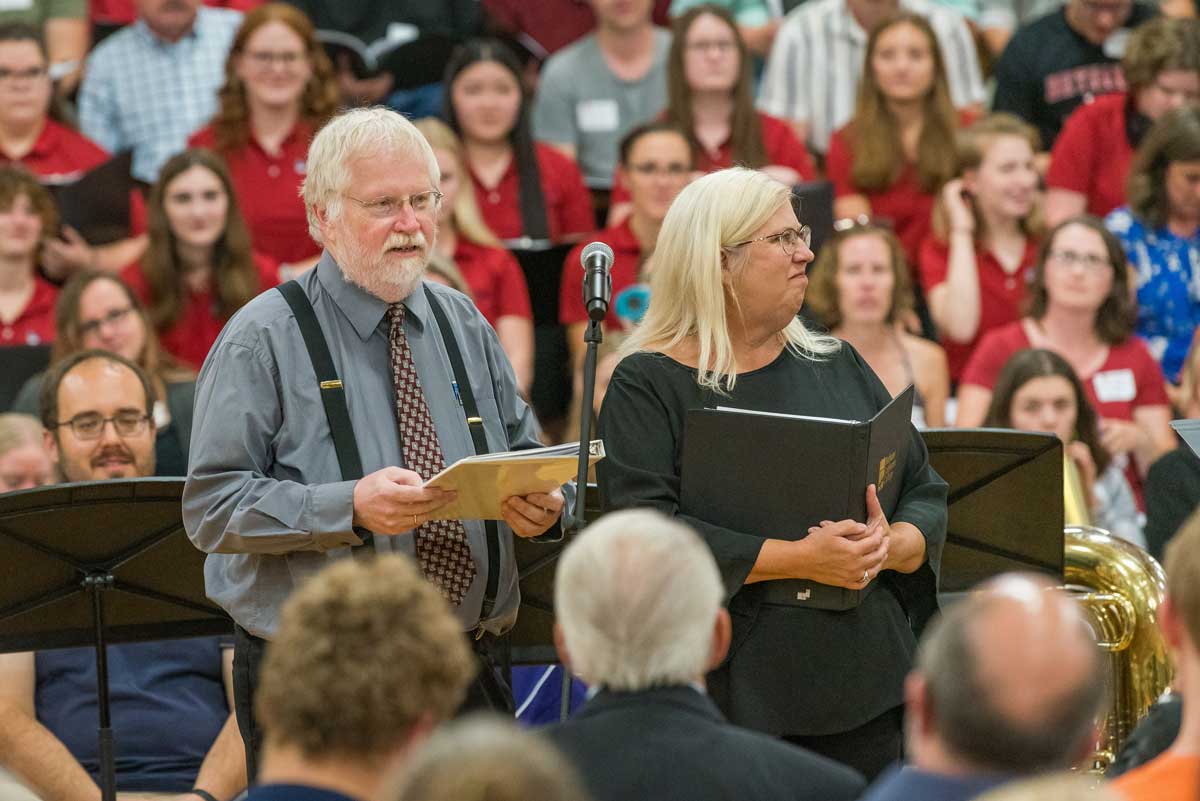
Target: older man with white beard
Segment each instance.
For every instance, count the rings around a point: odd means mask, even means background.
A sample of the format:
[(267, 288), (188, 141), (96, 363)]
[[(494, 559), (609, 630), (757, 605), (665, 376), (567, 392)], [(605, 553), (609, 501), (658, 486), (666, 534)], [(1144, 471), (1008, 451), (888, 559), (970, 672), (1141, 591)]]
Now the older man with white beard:
[(236, 622), (235, 700), (253, 777), (260, 734), (253, 720), (253, 695), (263, 644), (273, 636), (282, 602), (295, 585), (330, 561), (357, 551), (409, 553), (445, 596), (479, 653), (483, 668), (468, 697), (467, 706), (510, 707), (512, 698), (493, 668), (488, 645), (515, 620), (519, 596), (511, 536), (536, 537), (556, 526), (565, 500), (561, 491), (503, 499), (503, 523), (433, 519), (454, 495), (421, 485), (444, 466), (481, 450), (501, 451), (539, 446), (536, 420), (522, 399), (495, 333), (467, 297), (422, 278), (436, 236), (439, 172), (431, 147), (410, 122), (388, 109), (351, 110), (327, 123), (311, 144), (303, 191), (312, 235), (326, 248), (317, 266), (295, 282), (257, 297), (228, 321), (198, 377), (189, 474), (183, 504), (187, 534), (207, 554), (206, 591)]

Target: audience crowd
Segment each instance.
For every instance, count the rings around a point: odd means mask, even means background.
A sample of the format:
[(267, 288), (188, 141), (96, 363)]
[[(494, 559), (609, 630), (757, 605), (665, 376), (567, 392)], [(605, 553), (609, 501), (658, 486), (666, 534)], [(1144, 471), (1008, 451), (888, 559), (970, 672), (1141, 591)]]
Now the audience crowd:
[[(996, 426), (1058, 435), (1097, 525), (1167, 561), (1166, 633), (1190, 692), (1200, 685), (1200, 517), (1200, 463), (1167, 425), (1174, 417), (1200, 418), (1200, 18), (1195, 0), (702, 0), (21, 0), (0, 4), (0, 376), (0, 493), (65, 481), (187, 474), (197, 376), (227, 322), (257, 296), (314, 268), (324, 251), (302, 195), (312, 138), (343, 107), (388, 106), (413, 118), (440, 167), (440, 192), (407, 199), (436, 206), (437, 239), (428, 277), (465, 293), (492, 327), (548, 443), (575, 439), (588, 317), (581, 291), (583, 245), (600, 240), (615, 254), (594, 408), (597, 412), (624, 341), (659, 297), (650, 295), (660, 227), (677, 195), (699, 175), (740, 164), (796, 188), (798, 221), (814, 229), (805, 315), (854, 347), (894, 397), (912, 383), (916, 428)], [(474, 677), (451, 614), (402, 557), (331, 565), (291, 596), (265, 658), (256, 710), (266, 743), (252, 800), (717, 799), (1074, 798), (1081, 789), (1061, 777), (1020, 780), (1079, 764), (1102, 693), (1098, 652), (1071, 602), (1036, 577), (1006, 574), (955, 606), (926, 631), (905, 688), (905, 763), (872, 783), (818, 754), (729, 724), (705, 694), (704, 679), (729, 650), (730, 625), (713, 556), (689, 529), (646, 510), (613, 514), (580, 536), (559, 561), (556, 642), (563, 664), (595, 690), (577, 716), (534, 737), (502, 720), (452, 718)], [(189, 801), (232, 801), (248, 783), (231, 699), (230, 643), (216, 639), (118, 646), (110, 655), (121, 790), (191, 795)], [(82, 699), (97, 670), (81, 650), (0, 656), (0, 799), (98, 800), (94, 702)], [(1200, 715), (1186, 707), (1175, 746), (1105, 790), (1130, 801), (1200, 797)], [(396, 213), (396, 198), (344, 196), (377, 218)]]

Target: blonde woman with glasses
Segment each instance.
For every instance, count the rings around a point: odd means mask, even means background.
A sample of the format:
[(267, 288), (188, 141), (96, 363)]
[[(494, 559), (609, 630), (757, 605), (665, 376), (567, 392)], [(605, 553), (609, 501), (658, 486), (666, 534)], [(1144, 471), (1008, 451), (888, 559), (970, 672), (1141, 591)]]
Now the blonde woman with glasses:
[[(605, 508), (650, 507), (683, 520), (701, 533), (718, 561), (733, 620), (731, 656), (708, 677), (709, 691), (732, 722), (782, 737), (846, 764), (870, 778), (900, 755), (902, 687), (916, 645), (908, 614), (919, 619), (935, 605), (935, 581), (946, 524), (946, 485), (929, 466), (926, 449), (913, 429), (905, 463), (896, 467), (904, 488), (894, 510), (886, 516), (871, 488), (866, 493), (867, 520), (815, 521), (802, 540), (786, 539), (781, 531), (731, 529), (680, 512), (680, 466), (687, 410), (715, 406), (846, 419), (870, 420), (891, 398), (886, 388), (853, 347), (809, 330), (798, 316), (807, 289), (811, 234), (794, 213), (790, 188), (757, 171), (735, 168), (705, 175), (679, 193), (662, 223), (650, 278), (651, 301), (647, 313), (625, 343), (600, 414), (599, 430), (608, 454), (598, 467)], [(815, 591), (835, 588), (863, 591), (860, 605), (838, 610), (770, 601), (778, 579), (807, 579)], [(737, 477), (729, 476), (728, 502), (739, 504)]]

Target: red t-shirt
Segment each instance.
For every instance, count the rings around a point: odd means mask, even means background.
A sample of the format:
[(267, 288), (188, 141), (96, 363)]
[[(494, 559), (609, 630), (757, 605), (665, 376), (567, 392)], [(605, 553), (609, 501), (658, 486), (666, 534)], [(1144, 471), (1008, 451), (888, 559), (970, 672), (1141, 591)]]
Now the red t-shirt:
[[(312, 132), (307, 124), (300, 123), (283, 140), (278, 157), (268, 154), (252, 135), (246, 146), (237, 150), (220, 153), (229, 169), (241, 211), (249, 229), (255, 250), (281, 263), (296, 263), (320, 254), (321, 248), (310, 237), (304, 204), (298, 193), (306, 171), (306, 156)], [(192, 134), (188, 146), (215, 149), (215, 133), (210, 125)]]
[(1177, 754), (1168, 750), (1154, 759), (1114, 779), (1110, 786), (1127, 801), (1194, 801), (1200, 781), (1200, 756)]
[[(57, 184), (73, 182), (89, 171), (107, 162), (110, 156), (104, 149), (80, 133), (51, 119), (47, 118), (41, 132), (29, 153), (17, 160), (0, 150), (0, 164), (19, 164), (47, 184)], [(130, 236), (137, 235), (147, 231), (147, 216), (144, 198), (136, 188), (131, 190), (129, 198), (130, 210)]]
[[(942, 336), (940, 340), (946, 352), (951, 380), (958, 380), (974, 349), (986, 333), (1018, 319), (1036, 263), (1037, 243), (1031, 239), (1027, 239), (1020, 267), (1012, 274), (1007, 273), (990, 250), (982, 250), (976, 242), (975, 255), (980, 293), (980, 321), (975, 337), (969, 343), (959, 343)], [(930, 290), (946, 281), (948, 274), (949, 245), (938, 240), (936, 236), (929, 236), (921, 247), (919, 266), (919, 279), (927, 296)]]
[(11, 322), (0, 321), (0, 347), (29, 345), (50, 344), (55, 340), (55, 318), (54, 309), (59, 289), (40, 276), (35, 274), (34, 279), (34, 291), (25, 307), (17, 317)]
[(1092, 102), (1079, 106), (1068, 118), (1054, 145), (1046, 178), (1046, 187), (1070, 190), (1087, 196), (1087, 213), (1102, 217), (1125, 203), (1127, 179), (1134, 152), (1126, 134), (1126, 116), (1127, 92), (1099, 95)]
[[(569, 235), (591, 231), (595, 224), (590, 196), (576, 163), (566, 155), (543, 143), (535, 143), (535, 151), (538, 164), (551, 239), (557, 241)], [(500, 239), (507, 240), (520, 238), (525, 235), (521, 218), (519, 195), (519, 177), (514, 157), (495, 188), (486, 188), (472, 172), (471, 178), (479, 208), (487, 225)]]
[[(789, 167), (798, 173), (802, 182), (816, 179), (816, 170), (808, 151), (789, 123), (773, 116), (757, 111), (763, 143), (767, 156), (767, 164)], [(705, 150), (699, 154), (695, 166), (696, 171), (708, 173), (734, 166), (731, 140), (727, 140), (714, 152)], [(618, 174), (614, 175), (611, 204), (628, 202), (630, 198), (628, 190), (620, 179)], [(665, 112), (659, 115), (658, 119), (665, 120)]]
[[(1122, 344), (1110, 347), (1106, 360), (1093, 375), (1079, 376), (1089, 400), (1100, 417), (1132, 421), (1134, 409), (1144, 406), (1166, 406), (1168, 402), (1162, 370), (1138, 337), (1131, 337)], [(1018, 351), (1032, 347), (1021, 319), (985, 334), (962, 374), (961, 383), (978, 385), (991, 390), (1007, 359)]]
[[(587, 237), (588, 242), (599, 240), (610, 246), (614, 253), (614, 262), (611, 271), (612, 295), (605, 323), (609, 330), (621, 331), (629, 329), (633, 323), (625, 309), (637, 306), (636, 294), (646, 288), (639, 281), (642, 264), (641, 247), (627, 220), (614, 227), (602, 230)], [(582, 293), (583, 269), (580, 258), (584, 246), (582, 242), (570, 251), (564, 263), (560, 288), (560, 322), (565, 325), (588, 321)]]
[[(158, 332), (162, 346), (170, 353), (184, 363), (199, 370), (226, 320), (218, 318), (215, 312), (215, 298), (211, 288), (201, 292), (188, 292), (179, 317), (170, 328)], [(122, 270), (121, 277), (146, 306), (150, 301), (150, 291), (140, 264), (136, 262)], [(278, 263), (265, 256), (255, 253), (254, 260), (259, 276), (259, 292), (274, 288), (278, 283)]]
[(510, 252), (502, 248), (476, 244), (468, 241), (460, 235), (455, 246), (454, 260), (471, 290), (475, 305), (494, 328), (501, 317), (512, 316), (532, 320), (531, 304), (526, 280), (518, 263)]

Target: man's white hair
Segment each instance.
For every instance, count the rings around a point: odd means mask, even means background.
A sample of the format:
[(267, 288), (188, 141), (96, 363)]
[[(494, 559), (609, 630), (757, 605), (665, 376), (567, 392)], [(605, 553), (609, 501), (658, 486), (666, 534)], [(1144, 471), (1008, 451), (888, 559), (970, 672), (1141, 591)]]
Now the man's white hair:
[(557, 617), (574, 672), (589, 684), (621, 691), (634, 691), (656, 686), (685, 684), (703, 675), (710, 656), (715, 622), (724, 592), (717, 565), (706, 544), (688, 527), (657, 512), (642, 509), (610, 513), (588, 528), (561, 555), (556, 576), (555, 600)]
[(431, 184), (436, 188), (440, 181), (440, 173), (434, 152), (424, 137), (406, 117), (390, 109), (378, 107), (352, 109), (337, 115), (321, 128), (309, 146), (306, 174), (301, 189), (301, 195), (305, 203), (310, 234), (316, 242), (323, 243), (316, 213), (316, 208), (324, 208), (329, 219), (338, 218), (342, 208), (342, 195), (350, 181), (349, 163), (355, 159), (403, 156), (423, 157), (427, 163)]

